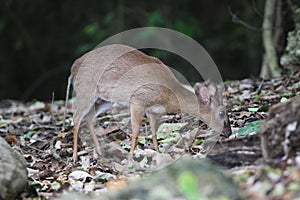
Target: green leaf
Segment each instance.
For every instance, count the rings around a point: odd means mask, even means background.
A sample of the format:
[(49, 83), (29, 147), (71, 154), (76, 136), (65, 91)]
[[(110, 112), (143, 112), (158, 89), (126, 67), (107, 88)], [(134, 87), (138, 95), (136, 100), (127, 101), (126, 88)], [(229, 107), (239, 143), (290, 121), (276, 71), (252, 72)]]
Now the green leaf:
[(198, 186), (197, 176), (196, 176), (192, 173), (188, 171), (185, 171), (181, 173), (178, 179), (178, 187), (179, 189), (188, 200), (197, 200), (199, 199)]
[(30, 131), (25, 134), (23, 136), (24, 139), (29, 139), (37, 132), (35, 131)]
[(125, 149), (130, 149), (131, 145), (130, 147), (130, 144), (122, 144), (122, 148)]
[(228, 80), (226, 80), (226, 82), (225, 80), (223, 84), (226, 86), (230, 85), (232, 81)]
[(300, 186), (298, 182), (292, 182), (290, 183), (289, 183), (287, 188), (289, 189), (287, 190), (292, 190), (297, 191), (298, 190), (299, 192)]
[(60, 105), (64, 106), (65, 105), (65, 101), (63, 100), (56, 100), (52, 103), (56, 105)]
[(77, 169), (79, 170), (86, 171), (87, 169), (87, 167), (85, 166), (78, 166)]
[(56, 191), (60, 189), (61, 188), (61, 184), (60, 183), (55, 181), (56, 182), (51, 183), (51, 189), (55, 190)]
[(288, 100), (288, 98), (284, 97), (283, 96), (280, 100), (281, 103), (287, 102)]
[(31, 186), (40, 186), (43, 184), (39, 183), (41, 182), (35, 181), (28, 180), (28, 185)]
[(254, 100), (254, 102), (256, 102), (257, 103), (261, 101), (260, 97), (257, 95)]
[(294, 93), (292, 92), (286, 92), (288, 93), (284, 93), (280, 96), (285, 97), (289, 97), (294, 96)]
[(259, 132), (261, 123), (262, 123), (262, 120), (257, 120), (259, 121), (254, 121), (248, 124), (244, 127), (240, 128), (237, 132), (239, 137), (240, 136), (244, 136), (254, 132), (257, 133)]
[(235, 105), (234, 106), (232, 109), (232, 111), (239, 111), (241, 108), (239, 106)]
[(84, 27), (83, 31), (86, 35), (91, 36), (97, 33), (99, 29), (98, 23), (97, 25), (96, 21), (95, 23), (90, 24)]
[(161, 152), (165, 152), (165, 148), (166, 149), (164, 145), (159, 145), (158, 147), (158, 151)]
[(144, 158), (138, 163), (143, 164), (147, 164), (148, 160), (147, 156), (142, 157)]
[(253, 108), (248, 108), (248, 111), (251, 112), (256, 112), (260, 109), (257, 107), (258, 108), (251, 107)]
[(233, 98), (231, 101), (234, 103), (241, 103), (245, 101), (245, 99), (240, 97), (236, 97), (238, 98)]
[(200, 145), (204, 143), (204, 140), (202, 139), (195, 139), (195, 141), (193, 143), (194, 146), (196, 146)]
[(270, 106), (271, 105), (267, 104), (262, 106), (257, 110), (260, 111), (268, 111), (268, 110)]
[(285, 188), (283, 184), (284, 183), (279, 183), (275, 185), (274, 188), (271, 193), (272, 195), (277, 196), (283, 195), (285, 192)]
[[(138, 143), (144, 145), (146, 144), (146, 138), (144, 138), (140, 140), (138, 140)], [(152, 137), (151, 135), (147, 137), (148, 140), (148, 138), (152, 138)]]
[[(172, 141), (176, 139), (173, 138), (177, 138), (179, 137), (179, 133), (177, 132), (187, 123), (164, 123), (160, 125), (157, 131), (157, 138), (159, 139), (163, 139), (163, 140), (167, 139)], [(152, 137), (151, 135), (147, 137), (149, 137), (149, 138), (153, 138)]]
[(267, 111), (269, 109), (270, 105), (269, 104), (265, 104), (265, 105), (258, 107), (254, 107), (248, 108), (248, 111), (251, 112), (263, 111)]
[(167, 138), (163, 140), (160, 140), (161, 143), (167, 143), (174, 142), (178, 141), (180, 137), (173, 137), (171, 138)]

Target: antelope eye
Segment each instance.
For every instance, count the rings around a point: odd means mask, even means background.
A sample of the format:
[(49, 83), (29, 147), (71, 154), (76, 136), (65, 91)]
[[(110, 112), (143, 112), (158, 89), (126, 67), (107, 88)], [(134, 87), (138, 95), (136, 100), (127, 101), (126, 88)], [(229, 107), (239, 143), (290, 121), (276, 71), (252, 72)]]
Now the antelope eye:
[(225, 111), (220, 111), (219, 114), (220, 117), (223, 118), (225, 117)]

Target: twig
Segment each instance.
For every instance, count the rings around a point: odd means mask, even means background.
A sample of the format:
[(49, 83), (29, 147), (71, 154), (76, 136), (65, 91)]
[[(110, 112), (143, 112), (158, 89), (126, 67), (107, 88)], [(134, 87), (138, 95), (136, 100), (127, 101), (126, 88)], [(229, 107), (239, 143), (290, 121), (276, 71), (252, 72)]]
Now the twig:
[(292, 68), (290, 76), (288, 76), (288, 79), (286, 83), (285, 82), (285, 86), (286, 88), (289, 84), (291, 80), (292, 79), (295, 72), (296, 71)]
[(252, 0), (251, 3), (252, 3), (252, 7), (255, 13), (261, 18), (263, 18), (263, 14), (261, 14), (261, 13), (258, 9), (256, 5), (256, 0)]
[(261, 90), (263, 85), (264, 85), (264, 80), (263, 78), (261, 82), (260, 82), (259, 86), (255, 92), (257, 95), (259, 94)]
[(260, 28), (255, 27), (250, 25), (244, 21), (240, 19), (237, 15), (233, 13), (230, 7), (228, 8), (229, 14), (230, 14), (232, 18), (232, 22), (238, 24), (242, 25), (249, 29), (253, 31), (262, 31), (262, 29)]
[(36, 122), (38, 121), (34, 119), (33, 122), (40, 128), (50, 129), (59, 130), (59, 127), (58, 126), (50, 125), (43, 125), (38, 122)]
[(57, 139), (57, 137), (55, 137), (55, 139), (54, 137), (50, 143), (50, 150), (51, 154), (56, 160), (60, 160), (61, 158), (57, 152), (56, 151), (55, 146), (54, 148), (54, 143)]
[(43, 153), (44, 151), (30, 145), (27, 145), (25, 146), (36, 151)]
[(52, 95), (51, 104), (53, 105), (54, 104), (55, 94), (53, 90)]
[(55, 121), (56, 118), (55, 118), (53, 113), (51, 109), (52, 107), (53, 109), (55, 97), (55, 93), (53, 90), (52, 95), (51, 104), (51, 108), (49, 109), (50, 111), (51, 116), (51, 120), (53, 120), (53, 123), (56, 123), (56, 119)]

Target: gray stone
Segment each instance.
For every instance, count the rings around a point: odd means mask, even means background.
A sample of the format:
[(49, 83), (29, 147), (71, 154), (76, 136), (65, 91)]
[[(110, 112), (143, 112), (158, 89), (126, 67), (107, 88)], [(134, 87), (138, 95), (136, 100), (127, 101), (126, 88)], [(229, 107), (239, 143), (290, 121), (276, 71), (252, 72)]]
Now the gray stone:
[(300, 150), (299, 143), (300, 145), (300, 96), (297, 96), (284, 103), (279, 103), (273, 106), (269, 110), (269, 116), (264, 122), (261, 127), (261, 140), (262, 150), (263, 156), (266, 161), (270, 161), (274, 159), (281, 159), (286, 160), (287, 158), (295, 156)]
[(234, 182), (231, 177), (225, 175), (223, 171), (216, 166), (209, 163), (207, 161), (188, 158), (180, 158), (172, 164), (162, 169), (153, 172), (138, 180), (133, 181), (129, 181), (126, 187), (120, 190), (113, 190), (109, 191), (105, 194), (100, 194), (100, 196), (96, 194), (91, 194), (88, 196), (79, 196), (74, 193), (66, 194), (61, 197), (60, 200), (72, 199), (81, 200), (85, 199), (90, 200), (95, 200), (100, 198), (104, 200), (123, 199), (155, 200), (174, 199), (178, 200), (191, 199), (233, 199), (231, 200), (245, 199), (242, 194), (238, 186)]
[(0, 199), (7, 200), (15, 200), (18, 195), (26, 188), (27, 182), (27, 173), (26, 162), (22, 155), (18, 152), (12, 149), (8, 143), (2, 138), (0, 136), (0, 153), (1, 151), (0, 158)]

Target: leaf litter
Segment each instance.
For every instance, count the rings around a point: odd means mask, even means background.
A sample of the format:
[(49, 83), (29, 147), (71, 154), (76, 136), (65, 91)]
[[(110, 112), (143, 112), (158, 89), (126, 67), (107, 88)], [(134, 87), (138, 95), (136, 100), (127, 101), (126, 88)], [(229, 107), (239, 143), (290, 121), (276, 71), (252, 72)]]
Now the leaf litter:
[[(160, 153), (152, 151), (151, 135), (148, 120), (144, 120), (134, 160), (130, 163), (128, 159), (128, 153), (130, 146), (130, 119), (127, 110), (117, 111), (110, 111), (98, 117), (96, 121), (97, 132), (101, 140), (101, 144), (104, 149), (104, 155), (102, 159), (95, 155), (90, 135), (86, 128), (82, 128), (80, 135), (79, 153), (81, 160), (75, 164), (71, 162), (73, 144), (72, 125), (72, 116), (71, 105), (67, 105), (66, 129), (62, 131), (63, 115), (65, 111), (64, 102), (58, 101), (51, 103), (38, 102), (26, 103), (10, 100), (2, 100), (0, 104), (0, 133), (8, 142), (22, 153), (28, 162), (29, 180), (28, 190), (23, 194), (23, 199), (30, 199), (36, 197), (47, 199), (61, 193), (65, 190), (76, 190), (86, 193), (92, 191), (105, 191), (109, 188), (122, 188), (126, 186), (126, 181), (134, 177), (138, 177), (152, 169), (166, 165), (184, 154), (197, 155), (203, 151), (205, 140), (212, 132), (197, 118), (185, 115), (175, 114), (161, 116), (159, 120), (158, 136), (160, 147)], [(299, 193), (300, 186), (299, 184), (300, 170), (289, 161), (275, 168), (271, 166), (258, 164), (261, 157), (260, 142), (258, 134), (261, 122), (268, 116), (268, 110), (270, 106), (287, 100), (300, 94), (300, 87), (299, 72), (295, 72), (292, 76), (286, 76), (269, 80), (257, 79), (248, 79), (226, 82), (226, 89), (225, 93), (233, 134), (229, 139), (223, 139), (217, 142), (206, 156), (216, 163), (226, 166), (233, 175), (242, 190), (247, 194), (250, 199), (261, 197), (268, 199), (292, 197)], [(296, 160), (300, 167), (300, 157), (296, 156)]]

